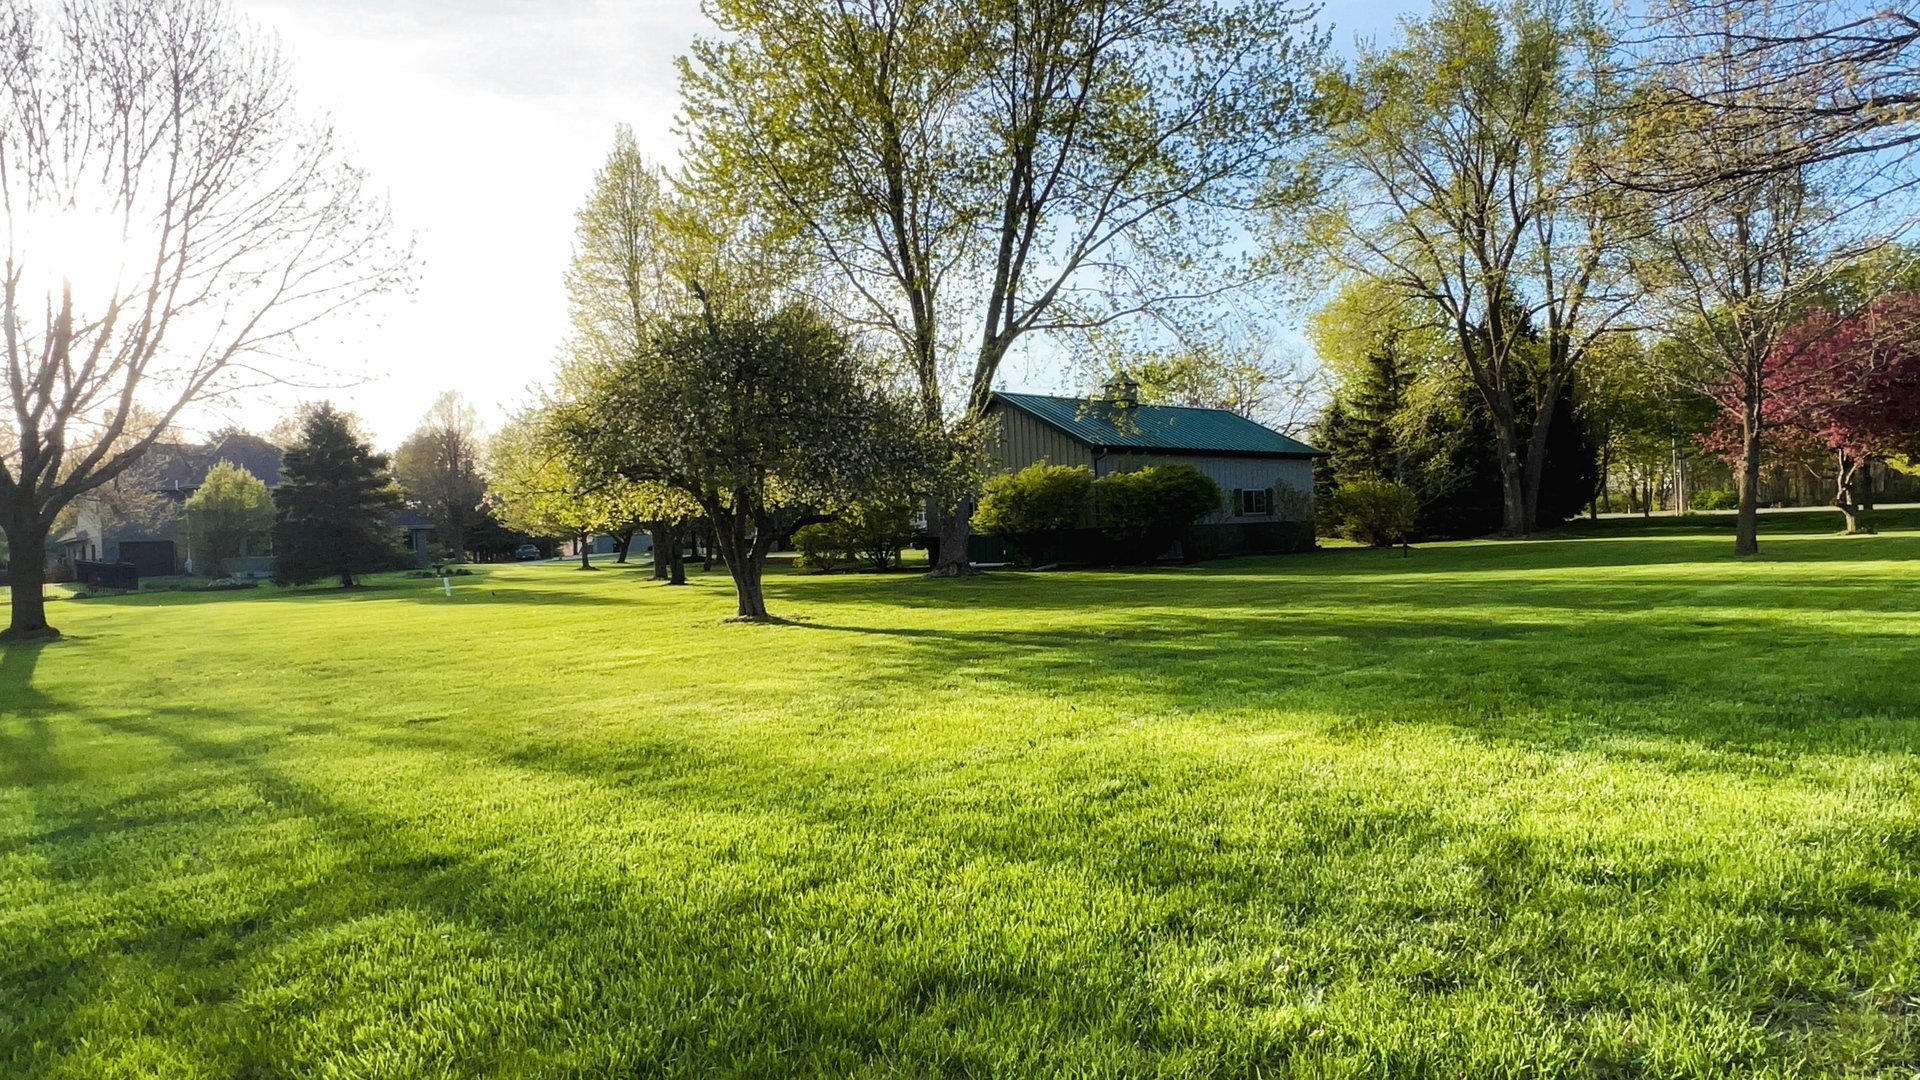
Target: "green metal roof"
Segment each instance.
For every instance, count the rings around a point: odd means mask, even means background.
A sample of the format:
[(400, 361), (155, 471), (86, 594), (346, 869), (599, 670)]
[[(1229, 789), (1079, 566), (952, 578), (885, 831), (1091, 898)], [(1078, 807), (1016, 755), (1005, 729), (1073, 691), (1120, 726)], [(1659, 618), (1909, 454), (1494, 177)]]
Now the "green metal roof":
[(1078, 440), (1098, 448), (1276, 456), (1321, 456), (1323, 452), (1224, 409), (1146, 405), (1121, 407), (1106, 401), (1000, 392), (994, 398), (1030, 414)]

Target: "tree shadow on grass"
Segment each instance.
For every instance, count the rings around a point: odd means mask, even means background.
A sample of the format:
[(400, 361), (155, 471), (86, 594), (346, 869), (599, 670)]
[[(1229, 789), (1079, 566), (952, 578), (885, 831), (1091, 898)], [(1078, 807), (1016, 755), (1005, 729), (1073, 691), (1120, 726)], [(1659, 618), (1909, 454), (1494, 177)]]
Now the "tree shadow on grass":
[[(869, 1055), (923, 1071), (974, 1053), (936, 1016), (921, 1024), (916, 1014), (948, 1001), (939, 972), (907, 979), (921, 1000), (917, 1010), (871, 980), (886, 965), (874, 955), (858, 1009), (832, 990), (837, 969), (815, 969), (816, 985), (803, 989), (786, 963), (836, 922), (801, 927), (799, 940), (770, 948), (766, 936), (812, 892), (868, 870), (826, 841), (723, 888), (686, 890), (682, 873), (630, 884), (623, 854), (619, 864), (569, 861), (525, 834), (483, 848), (343, 805), (262, 760), (255, 747), (216, 734), (259, 721), (203, 709), (95, 720), (123, 737), (168, 747), (177, 758), (168, 778), (122, 799), (46, 822), (36, 842), (47, 899), (70, 902), (23, 928), (0, 954), (0, 1005), (10, 1018), (0, 1063), (31, 1075), (101, 1066), (87, 1054), (142, 1046), (211, 1075), (306, 1075), (373, 1056), (399, 1073), (493, 1075), (544, 1055), (580, 1053), (584, 1031), (600, 1061), (763, 1075), (797, 1055), (823, 1073), (844, 1073)], [(1009, 955), (992, 1013), (1053, 1009), (1054, 1024), (1103, 1026), (1112, 987), (1076, 987), (1017, 971)], [(737, 864), (731, 838), (696, 839), (700, 872)], [(239, 784), (258, 798), (246, 811), (210, 804), (204, 792)], [(293, 852), (255, 846), (252, 837), (285, 834), (292, 823), (308, 834)], [(599, 783), (618, 787), (651, 782), (611, 763)], [(88, 911), (112, 911), (105, 924), (87, 924)]]
[(1908, 669), (1920, 651), (1920, 638), (1910, 631), (1811, 626), (1767, 618), (1699, 617), (1686, 610), (1656, 614), (1566, 608), (1535, 613), (1475, 614), (1468, 605), (1443, 604), (1419, 618), (1389, 607), (1336, 615), (1320, 610), (1276, 611), (1268, 614), (1172, 612), (1110, 617), (1090, 626), (953, 630), (794, 620), (809, 629), (888, 640), (888, 647), (862, 651), (866, 661), (855, 678), (879, 694), (901, 682), (934, 687), (962, 676), (969, 690), (1129, 703), (1142, 715), (1219, 715), (1241, 724), (1265, 716), (1326, 716), (1354, 735), (1385, 725), (1446, 725), (1486, 738), (1562, 748), (1629, 737), (1742, 753), (1920, 752), (1920, 684), (1887, 674)]
[[(564, 771), (588, 790), (578, 807), (551, 793), (539, 807), (565, 830), (542, 834), (543, 820), (483, 841), (333, 797), (275, 763), (276, 723), (217, 710), (163, 710), (88, 721), (174, 756), (142, 789), (46, 820), (36, 843), (48, 882), (81, 894), (70, 915), (29, 921), (0, 954), (0, 1014), (14, 1018), (0, 1062), (26, 1074), (83, 1070), (79, 1055), (105, 1046), (161, 1046), (208, 1074), (305, 1075), (376, 1060), (393, 1073), (489, 1075), (548, 1061), (557, 1071), (852, 1075), (868, 1065), (909, 1075), (1059, 1075), (1105, 1053), (1107, 1075), (1148, 1074), (1163, 1055), (1203, 1055), (1245, 1035), (1236, 1019), (1348, 981), (1393, 991), (1409, 942), (1427, 949), (1414, 1008), (1465, 990), (1481, 1010), (1563, 1009), (1558, 1036), (1584, 1046), (1577, 1013), (1600, 1006), (1658, 1014), (1662, 984), (1595, 990), (1601, 959), (1567, 965), (1578, 948), (1498, 957), (1497, 970), (1472, 968), (1471, 955), (1502, 942), (1474, 934), (1521, 914), (1598, 949), (1615, 912), (1668, 888), (1692, 896), (1712, 867), (1700, 851), (1559, 852), (1506, 823), (1444, 819), (1418, 793), (1364, 792), (1317, 779), (1274, 798), (1280, 812), (1260, 819), (1234, 789), (1231, 765), (1197, 780), (1176, 759), (1037, 757), (1033, 789), (1015, 800), (963, 779), (868, 776), (834, 765), (708, 753), (666, 754), (643, 736), (617, 754), (596, 743), (515, 751), (495, 732), (443, 739), (447, 760), (489, 754), (531, 774)], [(1099, 633), (1073, 628), (958, 631), (811, 621), (813, 631), (875, 641), (864, 680), (941, 679), (963, 664), (979, 689), (1003, 680), (1030, 695), (1100, 692), (1153, 710), (1315, 707), (1365, 717), (1378, 701), (1412, 696), (1394, 721), (1434, 723), (1448, 688), (1422, 687), (1479, 649), (1508, 648), (1558, 665), (1578, 658), (1568, 624), (1357, 612), (1349, 618), (1148, 613)], [(1819, 957), (1818, 928), (1859, 929), (1864, 901), (1837, 886), (1742, 926), (1723, 965), (1688, 977), (1736, 1018), (1744, 986), (1768, 976), (1768, 948)], [(1312, 1061), (1308, 1026), (1250, 1045)], [(1749, 904), (1787, 904), (1801, 880), (1757, 883)], [(1478, 707), (1490, 738), (1527, 687)], [(1662, 927), (1630, 924), (1619, 950), (1652, 949)], [(1180, 983), (1198, 953), (1201, 973), (1244, 962), (1224, 983)], [(1, 688), (31, 685), (31, 663), (0, 660)], [(1355, 1045), (1412, 1076), (1420, 1063), (1363, 1041)], [(1466, 875), (1458, 895), (1436, 893), (1424, 873)], [(37, 691), (26, 710), (43, 718), (73, 713)], [(625, 806), (624, 834), (580, 836)], [(1412, 670), (1399, 663), (1411, 642), (1442, 650)], [(636, 881), (625, 863), (652, 858), (663, 873)], [(249, 804), (205, 795), (236, 784), (258, 798)], [(360, 735), (342, 742), (345, 757), (383, 740)], [(1352, 1013), (1324, 1020), (1360, 1040)], [(284, 850), (254, 840), (294, 835)], [(1661, 701), (1680, 683), (1647, 688)]]
[(62, 782), (74, 774), (53, 752), (53, 736), (50, 720), (54, 704), (32, 683), (42, 652), (54, 643), (37, 641), (0, 644), (0, 785), (32, 786)]

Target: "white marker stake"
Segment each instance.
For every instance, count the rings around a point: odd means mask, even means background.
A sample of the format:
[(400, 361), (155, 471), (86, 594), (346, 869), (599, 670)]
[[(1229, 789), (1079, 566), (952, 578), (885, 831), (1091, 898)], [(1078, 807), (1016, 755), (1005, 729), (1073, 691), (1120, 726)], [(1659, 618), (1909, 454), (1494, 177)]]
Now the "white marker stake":
[(450, 577), (443, 577), (443, 585), (446, 596), (451, 597), (451, 584)]

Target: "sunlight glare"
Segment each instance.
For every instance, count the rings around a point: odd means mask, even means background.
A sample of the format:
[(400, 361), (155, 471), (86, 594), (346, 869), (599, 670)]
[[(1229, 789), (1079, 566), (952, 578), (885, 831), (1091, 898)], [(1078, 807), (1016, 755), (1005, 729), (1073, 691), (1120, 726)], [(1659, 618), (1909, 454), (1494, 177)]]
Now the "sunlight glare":
[(71, 284), (76, 317), (95, 315), (124, 289), (130, 251), (122, 220), (114, 213), (42, 206), (10, 219), (7, 257), (20, 277), (20, 294), (23, 307), (38, 305), (41, 297), (57, 305), (63, 281)]

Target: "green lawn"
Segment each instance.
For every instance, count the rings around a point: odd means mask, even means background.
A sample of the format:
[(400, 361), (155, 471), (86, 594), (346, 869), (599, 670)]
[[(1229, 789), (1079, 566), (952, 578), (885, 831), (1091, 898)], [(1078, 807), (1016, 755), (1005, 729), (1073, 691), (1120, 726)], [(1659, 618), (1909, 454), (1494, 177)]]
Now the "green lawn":
[(767, 591), (783, 625), (734, 625), (724, 576), (664, 589), (633, 568), (497, 567), (455, 584), (390, 578), (367, 590), (143, 595), (52, 604), (67, 640), (0, 654), (0, 1072), (77, 1077), (752, 1076), (1913, 1076), (1920, 1058), (1920, 516), (1886, 514), (1879, 537), (1830, 537), (1838, 515), (1770, 517), (1759, 560), (1732, 559), (1729, 521), (1599, 522), (1544, 541), (1340, 551), (1140, 572), (988, 575), (974, 581), (775, 573)]

